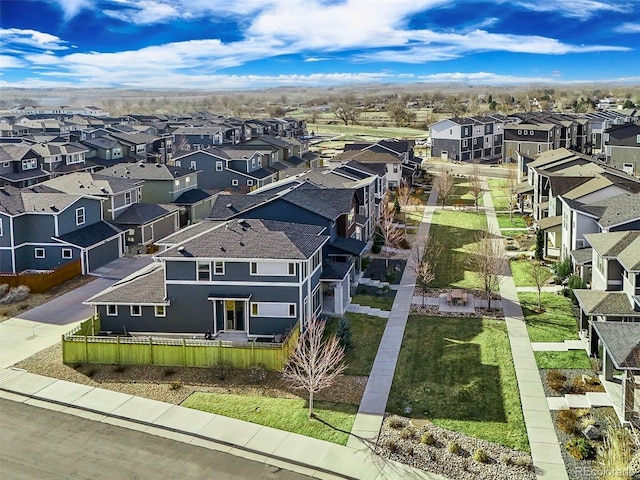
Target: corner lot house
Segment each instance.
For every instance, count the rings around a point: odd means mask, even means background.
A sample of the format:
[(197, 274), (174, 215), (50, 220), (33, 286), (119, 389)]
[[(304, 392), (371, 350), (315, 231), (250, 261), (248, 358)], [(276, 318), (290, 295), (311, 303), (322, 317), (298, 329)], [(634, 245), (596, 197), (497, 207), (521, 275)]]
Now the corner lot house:
[[(234, 334), (235, 339), (273, 338), (288, 331), (298, 322), (302, 324), (308, 319), (319, 315), (322, 308), (320, 285), (322, 248), (330, 237), (321, 234), (323, 227), (262, 220), (239, 219), (222, 222), (204, 222), (193, 229), (194, 235), (160, 253), (154, 258), (155, 262), (88, 300), (100, 315), (102, 329), (115, 332), (145, 333), (202, 334), (208, 331), (220, 339), (224, 333)], [(201, 228), (208, 223), (210, 228)]]

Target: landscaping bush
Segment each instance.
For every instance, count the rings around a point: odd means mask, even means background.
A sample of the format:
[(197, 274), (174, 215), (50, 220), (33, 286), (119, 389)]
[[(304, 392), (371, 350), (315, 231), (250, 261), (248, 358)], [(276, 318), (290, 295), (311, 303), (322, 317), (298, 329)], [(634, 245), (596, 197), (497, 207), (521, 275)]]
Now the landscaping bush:
[(406, 440), (410, 440), (415, 438), (416, 434), (415, 430), (411, 427), (407, 427), (402, 430), (399, 435), (401, 439)]
[(344, 348), (346, 353), (347, 352), (354, 348), (353, 347), (351, 328), (351, 326), (347, 318), (344, 317), (339, 320), (337, 325), (336, 336), (339, 340), (339, 344)]
[(547, 371), (546, 376), (547, 383), (550, 389), (557, 393), (565, 393), (566, 389), (566, 376), (557, 370), (554, 369)]
[(399, 449), (397, 442), (393, 439), (387, 439), (387, 441), (385, 443), (385, 447), (392, 453), (394, 453), (398, 451)]
[(177, 390), (181, 389), (183, 386), (183, 385), (182, 381), (178, 380), (173, 380), (169, 385), (169, 389), (174, 391)]
[(232, 364), (228, 362), (218, 362), (214, 367), (214, 373), (219, 380), (225, 380), (228, 375), (232, 372), (233, 368)]
[(404, 420), (400, 418), (394, 417), (392, 417), (388, 422), (390, 427), (396, 429), (402, 428), (406, 426), (406, 424)]
[(584, 382), (580, 376), (573, 378), (569, 387), (569, 393), (576, 394), (583, 394), (589, 392), (602, 392), (603, 388), (600, 383), (598, 379), (593, 377), (589, 377), (591, 381)]
[(381, 252), (381, 248), (382, 248), (380, 244), (374, 243), (371, 249), (372, 253), (377, 254), (378, 254)]
[(165, 368), (163, 371), (163, 375), (164, 377), (168, 377), (174, 375), (176, 372), (176, 370), (171, 368)]
[(420, 442), (426, 445), (434, 445), (435, 443), (435, 438), (433, 434), (429, 431), (425, 431), (422, 435), (420, 439)]
[(571, 408), (566, 410), (560, 410), (557, 415), (556, 421), (556, 425), (558, 429), (567, 434), (574, 434), (577, 430), (579, 422), (579, 418), (577, 412)]
[(2, 298), (9, 290), (9, 285), (7, 284), (0, 284), (0, 298)]
[(455, 441), (450, 441), (447, 446), (447, 451), (450, 453), (454, 454), (458, 454), (461, 452), (461, 448), (459, 444)]
[(562, 284), (572, 273), (572, 269), (571, 260), (568, 258), (564, 260), (553, 265), (554, 276), (556, 284)]
[(544, 253), (544, 231), (539, 228), (536, 232), (536, 239), (535, 248), (534, 259), (540, 261), (543, 259)]
[(267, 377), (267, 371), (262, 364), (257, 364), (250, 367), (249, 376), (251, 383), (261, 383), (265, 381)]
[(579, 275), (572, 275), (568, 278), (567, 285), (569, 291), (569, 295), (573, 303), (577, 305), (577, 299), (573, 293), (573, 289), (586, 289), (586, 284)]
[(125, 365), (119, 364), (114, 367), (113, 371), (117, 373), (122, 373), (126, 371), (127, 370), (127, 366)]
[(609, 425), (602, 445), (598, 446), (597, 457), (597, 463), (600, 469), (604, 472), (615, 472), (616, 476), (608, 476), (602, 477), (608, 480), (632, 480), (632, 464), (634, 456), (634, 440), (631, 433), (628, 429), (615, 425), (613, 421)]
[(486, 463), (488, 460), (488, 456), (485, 450), (481, 448), (479, 448), (474, 451), (473, 456), (473, 460), (479, 463)]
[(514, 462), (512, 456), (508, 454), (504, 453), (500, 455), (500, 462), (505, 465), (510, 466), (514, 464)]
[(565, 448), (570, 455), (574, 458), (578, 460), (584, 460), (590, 457), (592, 453), (592, 449), (590, 444), (584, 438), (580, 437), (574, 437), (565, 442)]
[(21, 285), (10, 289), (2, 299), (0, 299), (0, 304), (7, 304), (19, 302), (27, 299), (29, 295), (30, 291), (28, 286)]
[(514, 462), (514, 464), (518, 466), (523, 467), (529, 470), (533, 467), (532, 461), (528, 458), (524, 457), (517, 457)]

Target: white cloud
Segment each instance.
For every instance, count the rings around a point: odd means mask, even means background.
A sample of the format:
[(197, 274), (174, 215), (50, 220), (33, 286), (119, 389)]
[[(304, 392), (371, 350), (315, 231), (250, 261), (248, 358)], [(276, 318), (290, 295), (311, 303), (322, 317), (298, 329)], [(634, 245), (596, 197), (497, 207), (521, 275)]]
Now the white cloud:
[(116, 10), (104, 9), (103, 13), (111, 17), (127, 22), (132, 22), (139, 25), (162, 23), (169, 22), (178, 19), (180, 16), (178, 9), (171, 5), (161, 2), (149, 0), (142, 0), (130, 5), (134, 8), (127, 8)]
[(4, 49), (7, 45), (11, 45), (15, 47), (42, 50), (63, 50), (68, 48), (65, 41), (54, 35), (29, 29), (24, 29), (12, 28), (4, 29), (0, 28), (0, 44)]
[(91, 0), (53, 0), (53, 3), (57, 4), (62, 11), (66, 22), (76, 16), (82, 9), (89, 9), (93, 7)]
[(615, 28), (614, 31), (620, 33), (640, 33), (640, 23), (635, 23), (627, 22)]
[(7, 55), (0, 55), (0, 68), (4, 69), (13, 68), (20, 68), (28, 65), (23, 61), (13, 56)]
[(587, 20), (598, 14), (605, 12), (629, 12), (629, 1), (619, 0), (613, 2), (609, 1), (589, 0), (526, 0), (524, 1), (517, 1), (512, 4), (525, 9), (540, 12), (551, 12), (563, 16), (583, 20)]

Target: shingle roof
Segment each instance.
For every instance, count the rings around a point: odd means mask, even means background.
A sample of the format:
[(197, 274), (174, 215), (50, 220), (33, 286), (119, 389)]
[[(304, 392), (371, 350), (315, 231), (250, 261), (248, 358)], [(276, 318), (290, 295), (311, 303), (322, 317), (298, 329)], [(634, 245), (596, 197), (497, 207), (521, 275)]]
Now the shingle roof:
[(323, 267), (321, 275), (321, 280), (338, 281), (344, 280), (349, 273), (353, 264), (346, 262), (340, 262), (328, 261), (324, 260), (323, 263)]
[(334, 220), (343, 214), (349, 213), (352, 207), (354, 193), (352, 189), (322, 189), (308, 183), (305, 183), (280, 197), (286, 201), (329, 219)]
[(581, 307), (587, 315), (616, 316), (636, 316), (640, 317), (640, 312), (635, 311), (627, 294), (619, 291), (603, 291), (583, 289), (574, 289), (573, 292), (577, 299)]
[(192, 189), (187, 191), (182, 194), (173, 202), (177, 205), (191, 205), (202, 201), (213, 196), (213, 195), (203, 190), (199, 189)]
[(121, 280), (112, 286), (85, 301), (86, 304), (123, 304), (127, 305), (136, 304), (167, 304), (164, 297), (164, 265), (157, 263), (152, 264)]
[(626, 193), (619, 195), (585, 205), (581, 209), (588, 213), (591, 213), (599, 218), (598, 223), (604, 228), (629, 222), (640, 218), (640, 194), (635, 194)]
[(157, 163), (121, 163), (105, 169), (100, 170), (100, 174), (109, 176), (142, 180), (172, 180), (194, 173), (193, 171), (186, 168), (166, 165)]
[(169, 246), (178, 244), (204, 232), (218, 227), (223, 222), (217, 221), (205, 220), (182, 229), (155, 242), (157, 245), (167, 245)]
[[(216, 258), (297, 259), (307, 259), (330, 238), (317, 233), (318, 226), (309, 226), (303, 225), (286, 227), (284, 222), (269, 222), (265, 224), (262, 220), (248, 219), (228, 221), (214, 229), (206, 231), (167, 250), (157, 255), (160, 258)], [(306, 226), (309, 233), (302, 233)]]
[(576, 265), (584, 265), (592, 262), (592, 256), (593, 248), (581, 248), (583, 249), (572, 250), (570, 253), (573, 260)]
[(245, 211), (255, 206), (267, 202), (275, 197), (270, 194), (242, 195), (241, 194), (231, 195), (221, 194), (216, 197), (207, 218), (213, 220), (226, 220), (234, 217), (240, 213)]
[(585, 239), (601, 257), (615, 257), (633, 242), (638, 232), (630, 231), (621, 231), (619, 232), (609, 232), (585, 234)]
[(609, 353), (616, 369), (621, 370), (640, 370), (640, 323), (614, 322), (592, 322), (595, 332)]
[(179, 210), (179, 207), (175, 205), (162, 205), (156, 204), (134, 203), (127, 208), (113, 220), (113, 223), (120, 225), (142, 225), (161, 218)]
[(92, 246), (114, 237), (122, 233), (122, 230), (104, 221), (101, 221), (70, 233), (57, 237), (59, 241), (76, 246), (84, 248), (88, 248)]
[(66, 175), (62, 175), (44, 182), (42, 184), (62, 192), (68, 193), (100, 196), (117, 194), (125, 191), (130, 190), (142, 185), (143, 181), (89, 173), (90, 172), (77, 172)]

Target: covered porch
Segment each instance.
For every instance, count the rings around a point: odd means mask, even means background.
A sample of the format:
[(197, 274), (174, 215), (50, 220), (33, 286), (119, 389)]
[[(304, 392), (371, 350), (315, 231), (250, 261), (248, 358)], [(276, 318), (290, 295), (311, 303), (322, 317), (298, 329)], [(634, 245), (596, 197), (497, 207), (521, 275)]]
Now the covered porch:
[(544, 232), (544, 258), (559, 258), (561, 253), (560, 251), (562, 243), (562, 216), (555, 216), (553, 217), (549, 217), (543, 218), (538, 221), (538, 228)]
[(322, 294), (322, 314), (341, 316), (345, 313), (347, 307), (351, 301), (351, 276), (354, 269), (354, 262), (343, 262), (325, 261), (323, 264), (323, 270), (320, 279)]
[(571, 258), (577, 272), (580, 277), (587, 285), (591, 285), (592, 273), (592, 255), (593, 249), (589, 247), (570, 251)]
[(582, 289), (574, 289), (573, 292), (578, 302), (580, 308), (579, 325), (580, 332), (584, 338), (591, 338), (591, 326), (596, 323), (601, 322), (617, 323), (624, 322), (640, 322), (640, 312), (634, 310), (626, 293), (622, 292), (617, 292)]
[(598, 322), (594, 322), (590, 342), (590, 350), (592, 354), (598, 356), (602, 347), (602, 382), (611, 400), (622, 425), (633, 424), (640, 427), (640, 323)]

